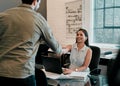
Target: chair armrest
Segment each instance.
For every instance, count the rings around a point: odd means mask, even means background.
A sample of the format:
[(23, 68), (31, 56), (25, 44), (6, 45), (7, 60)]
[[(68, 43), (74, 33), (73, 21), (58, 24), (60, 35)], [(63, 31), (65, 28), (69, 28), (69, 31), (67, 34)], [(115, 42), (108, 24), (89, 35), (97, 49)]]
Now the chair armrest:
[(92, 75), (88, 75), (89, 78), (92, 86), (95, 86), (97, 83), (99, 79), (99, 76)]
[(35, 64), (35, 68), (38, 69), (44, 69), (44, 65), (40, 64)]
[(90, 73), (90, 75), (97, 75), (95, 76), (100, 75), (101, 71), (101, 69), (95, 68), (97, 69), (93, 69)]
[(95, 86), (98, 82), (99, 81), (99, 77), (101, 70), (102, 69), (95, 68), (97, 69), (93, 69), (88, 76), (90, 79), (91, 84)]

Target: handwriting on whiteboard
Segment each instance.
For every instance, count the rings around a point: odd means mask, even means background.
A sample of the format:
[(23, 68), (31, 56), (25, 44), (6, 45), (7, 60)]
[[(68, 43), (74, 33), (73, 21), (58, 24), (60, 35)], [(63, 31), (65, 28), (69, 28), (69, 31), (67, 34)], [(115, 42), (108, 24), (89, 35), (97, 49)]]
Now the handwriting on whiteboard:
[(66, 31), (67, 37), (71, 37), (75, 36), (75, 32), (82, 26), (82, 0), (77, 1), (69, 2), (65, 4), (66, 6)]

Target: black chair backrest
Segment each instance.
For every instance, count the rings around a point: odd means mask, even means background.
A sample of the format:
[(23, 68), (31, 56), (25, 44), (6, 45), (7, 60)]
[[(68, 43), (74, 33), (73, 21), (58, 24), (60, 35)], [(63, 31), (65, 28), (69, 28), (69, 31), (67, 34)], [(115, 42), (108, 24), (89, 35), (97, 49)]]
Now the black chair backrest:
[(49, 47), (45, 44), (40, 44), (40, 46), (39, 46), (37, 54), (35, 60), (36, 64), (43, 64), (42, 60), (41, 55), (47, 55), (48, 53), (48, 51)]
[(89, 66), (90, 70), (91, 71), (98, 68), (99, 63), (100, 59), (100, 52), (101, 52), (99, 47), (95, 46), (90, 46), (90, 47), (92, 50), (92, 58)]
[(62, 54), (61, 59), (61, 66), (65, 68), (68, 68), (70, 64), (70, 54)]

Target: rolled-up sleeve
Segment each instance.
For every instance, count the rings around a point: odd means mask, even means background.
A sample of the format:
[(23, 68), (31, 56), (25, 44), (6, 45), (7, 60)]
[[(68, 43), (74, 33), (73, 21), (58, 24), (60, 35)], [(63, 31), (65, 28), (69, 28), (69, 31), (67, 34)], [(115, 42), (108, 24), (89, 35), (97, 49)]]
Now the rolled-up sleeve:
[(61, 46), (54, 36), (52, 32), (52, 30), (45, 19), (42, 19), (43, 22), (42, 23), (40, 29), (42, 33), (42, 36), (47, 45), (52, 49), (55, 53), (60, 54), (62, 53), (62, 47)]

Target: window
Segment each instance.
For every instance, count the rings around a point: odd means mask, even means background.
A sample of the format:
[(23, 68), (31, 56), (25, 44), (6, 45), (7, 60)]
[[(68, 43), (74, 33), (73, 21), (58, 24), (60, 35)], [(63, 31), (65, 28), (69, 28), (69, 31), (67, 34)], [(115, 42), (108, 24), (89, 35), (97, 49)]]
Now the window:
[(94, 21), (93, 30), (94, 28), (93, 32), (94, 36), (93, 36), (94, 38), (93, 39), (94, 43), (98, 43), (113, 44), (118, 44), (120, 39), (120, 0), (94, 0)]

